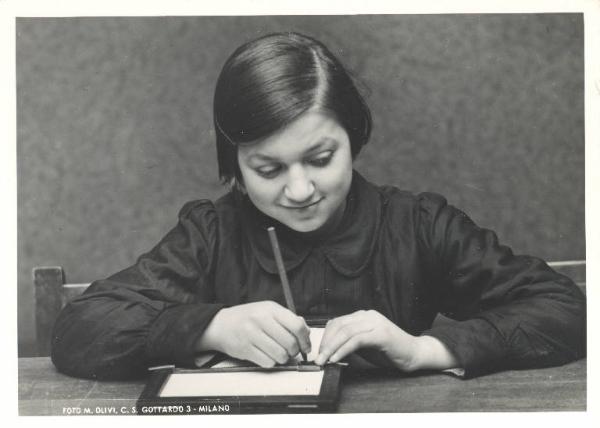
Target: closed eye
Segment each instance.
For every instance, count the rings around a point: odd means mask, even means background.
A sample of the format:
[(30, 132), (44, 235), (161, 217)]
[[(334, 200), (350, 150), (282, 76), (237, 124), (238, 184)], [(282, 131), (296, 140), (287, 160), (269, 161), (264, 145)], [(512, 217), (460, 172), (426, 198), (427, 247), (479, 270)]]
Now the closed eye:
[(264, 178), (273, 178), (277, 176), (281, 169), (281, 166), (277, 165), (268, 165), (270, 166), (265, 166), (258, 168), (255, 169), (255, 172), (259, 175)]
[(323, 167), (327, 166), (330, 162), (333, 156), (334, 152), (330, 150), (331, 151), (327, 151), (323, 152), (316, 156), (308, 159), (306, 162), (313, 166), (318, 167)]

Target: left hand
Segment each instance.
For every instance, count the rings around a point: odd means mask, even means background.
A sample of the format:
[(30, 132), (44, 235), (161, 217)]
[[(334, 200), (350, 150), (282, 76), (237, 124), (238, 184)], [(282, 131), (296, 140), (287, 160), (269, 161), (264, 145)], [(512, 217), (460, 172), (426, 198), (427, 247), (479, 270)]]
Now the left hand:
[(371, 310), (366, 311), (361, 310), (351, 314), (339, 317), (328, 322), (324, 332), (318, 356), (315, 360), (316, 364), (322, 365), (328, 362), (337, 362), (354, 352), (362, 348), (371, 348), (381, 352), (398, 368), (404, 371), (412, 371), (427, 368), (433, 368), (442, 369), (455, 367), (457, 363), (455, 358), (439, 340), (429, 336), (413, 336), (403, 330), (377, 311)]

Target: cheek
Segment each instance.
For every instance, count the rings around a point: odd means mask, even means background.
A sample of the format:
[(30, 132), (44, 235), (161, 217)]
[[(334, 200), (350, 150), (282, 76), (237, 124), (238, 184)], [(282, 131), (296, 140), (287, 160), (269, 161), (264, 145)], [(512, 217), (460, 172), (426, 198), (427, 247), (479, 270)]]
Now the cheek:
[[(331, 167), (330, 171), (328, 171), (328, 178), (324, 184), (329, 190), (343, 192), (348, 190), (350, 186), (352, 178), (352, 161), (351, 157), (348, 153), (347, 155), (339, 158)], [(345, 195), (339, 195), (344, 197)]]
[(273, 181), (263, 180), (255, 176), (244, 176), (245, 189), (248, 195), (255, 205), (266, 205), (272, 203), (276, 198), (279, 192), (278, 193), (277, 187)]

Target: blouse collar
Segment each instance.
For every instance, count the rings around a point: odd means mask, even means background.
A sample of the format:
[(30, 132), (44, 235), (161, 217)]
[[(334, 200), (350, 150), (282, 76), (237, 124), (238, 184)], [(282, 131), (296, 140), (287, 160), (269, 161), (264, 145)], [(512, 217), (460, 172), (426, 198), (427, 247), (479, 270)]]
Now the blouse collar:
[(240, 198), (243, 228), (255, 257), (263, 269), (272, 274), (278, 273), (267, 231), (268, 227), (273, 226), (276, 230), (286, 271), (291, 271), (300, 265), (312, 251), (322, 251), (335, 270), (346, 276), (357, 276), (367, 265), (376, 243), (381, 217), (382, 197), (375, 187), (369, 183), (357, 172), (353, 171), (352, 183), (347, 198), (345, 212), (337, 227), (325, 236), (315, 237), (293, 230), (259, 211), (246, 196)]

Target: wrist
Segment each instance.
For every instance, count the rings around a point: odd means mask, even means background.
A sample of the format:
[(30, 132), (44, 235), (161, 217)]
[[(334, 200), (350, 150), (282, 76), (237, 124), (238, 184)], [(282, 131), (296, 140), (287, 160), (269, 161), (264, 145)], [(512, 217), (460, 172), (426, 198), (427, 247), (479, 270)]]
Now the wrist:
[(201, 336), (196, 343), (195, 352), (214, 351), (224, 352), (221, 348), (221, 323), (223, 312), (227, 310), (227, 308), (223, 308), (217, 312), (208, 325)]
[(456, 358), (446, 346), (436, 338), (431, 336), (424, 335), (422, 336), (415, 337), (415, 357), (411, 369), (414, 370), (430, 369), (441, 370), (452, 368), (457, 368), (459, 364)]

